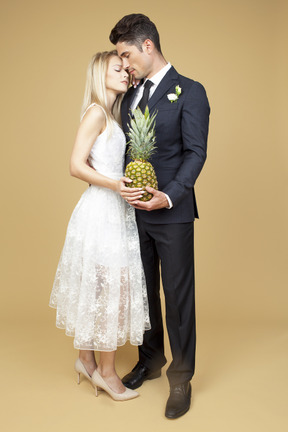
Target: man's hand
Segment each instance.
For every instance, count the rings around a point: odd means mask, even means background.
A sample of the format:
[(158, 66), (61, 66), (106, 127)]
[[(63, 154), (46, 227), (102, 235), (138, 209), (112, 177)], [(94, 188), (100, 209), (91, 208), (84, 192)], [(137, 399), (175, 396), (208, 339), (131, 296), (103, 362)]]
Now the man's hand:
[(149, 193), (153, 194), (153, 198), (150, 201), (144, 202), (137, 200), (131, 201), (130, 204), (137, 209), (149, 211), (155, 210), (163, 208), (169, 207), (169, 204), (165, 194), (163, 192), (156, 190), (151, 187), (147, 186), (146, 189)]
[(135, 201), (138, 202), (138, 201), (143, 195), (143, 190), (140, 188), (131, 188), (126, 186), (126, 183), (130, 183), (133, 181), (132, 180), (126, 177), (122, 177), (119, 182), (119, 187), (118, 192), (122, 197), (124, 199), (130, 204), (134, 203)]

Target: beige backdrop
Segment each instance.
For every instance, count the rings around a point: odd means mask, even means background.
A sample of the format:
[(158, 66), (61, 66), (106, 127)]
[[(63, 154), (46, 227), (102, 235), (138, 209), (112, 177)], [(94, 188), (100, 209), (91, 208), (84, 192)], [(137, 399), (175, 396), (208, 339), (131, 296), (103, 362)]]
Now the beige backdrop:
[[(48, 308), (49, 296), (69, 217), (86, 185), (68, 175), (69, 158), (78, 125), (87, 65), (93, 52), (113, 48), (108, 39), (111, 28), (125, 14), (139, 12), (147, 14), (156, 24), (160, 33), (163, 53), (179, 72), (201, 82), (206, 88), (211, 106), (211, 118), (207, 161), (196, 186), (200, 217), (196, 224), (196, 270), (198, 341), (198, 355), (194, 402), (191, 411), (176, 424), (183, 430), (211, 431), (265, 430), (288, 422), (284, 403), (287, 384), (287, 269), (287, 104), (288, 96), (287, 27), (288, 9), (286, 0), (186, 0), (149, 2), (136, 5), (117, 1), (67, 0), (1, 0), (1, 130), (2, 238), (1, 302), (3, 361), (7, 423), (12, 430), (75, 430), (82, 426), (95, 427), (107, 425), (125, 429), (125, 418), (136, 419), (145, 408), (149, 414), (137, 426), (137, 430), (176, 428), (162, 415), (168, 390), (165, 378), (144, 386), (140, 398), (121, 408), (104, 396), (95, 401), (88, 383), (75, 389), (73, 378), (73, 362), (77, 354), (72, 347), (72, 340), (55, 328), (55, 312)], [(136, 360), (136, 350), (127, 346), (119, 351), (119, 370), (125, 372)], [(99, 407), (108, 415), (99, 418)], [(19, 370), (25, 377), (19, 381)], [(155, 399), (151, 407), (151, 393)]]

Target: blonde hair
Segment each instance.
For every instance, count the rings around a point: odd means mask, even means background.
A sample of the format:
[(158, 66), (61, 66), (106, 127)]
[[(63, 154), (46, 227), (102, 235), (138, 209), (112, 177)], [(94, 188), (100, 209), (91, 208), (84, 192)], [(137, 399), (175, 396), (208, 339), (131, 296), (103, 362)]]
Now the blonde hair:
[(106, 79), (106, 74), (109, 62), (112, 56), (118, 56), (117, 51), (115, 50), (109, 51), (99, 52), (93, 56), (88, 66), (87, 73), (84, 97), (81, 112), (81, 118), (90, 104), (95, 103), (101, 106), (104, 110), (107, 116), (107, 127), (110, 131), (112, 127), (112, 120), (115, 119), (121, 125), (121, 120), (120, 109), (122, 100), (124, 95), (120, 94), (117, 96), (112, 109), (112, 115), (107, 106)]

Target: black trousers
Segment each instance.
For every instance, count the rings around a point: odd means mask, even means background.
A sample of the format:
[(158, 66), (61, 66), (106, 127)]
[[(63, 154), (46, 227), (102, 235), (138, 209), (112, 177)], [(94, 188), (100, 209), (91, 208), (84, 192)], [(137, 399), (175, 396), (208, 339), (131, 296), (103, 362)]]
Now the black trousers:
[(145, 222), (138, 216), (137, 221), (140, 239), (141, 253), (146, 279), (149, 303), (150, 320), (152, 328), (144, 334), (144, 340), (143, 345), (139, 347), (139, 360), (151, 370), (156, 370), (162, 367), (167, 361), (164, 354), (163, 326), (160, 299), (160, 280), (159, 261), (161, 261), (161, 275), (165, 298), (166, 312), (166, 323), (173, 360), (168, 369), (167, 374), (170, 385), (179, 384), (191, 379), (194, 373), (195, 365), (195, 345), (196, 341), (195, 320), (194, 255), (194, 223), (172, 224), (152, 224)]

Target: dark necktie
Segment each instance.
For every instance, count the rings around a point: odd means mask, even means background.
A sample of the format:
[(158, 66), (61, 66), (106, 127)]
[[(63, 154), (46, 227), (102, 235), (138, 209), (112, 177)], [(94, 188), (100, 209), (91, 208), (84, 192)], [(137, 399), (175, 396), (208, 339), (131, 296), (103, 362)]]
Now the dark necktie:
[(140, 101), (139, 102), (138, 106), (141, 110), (143, 114), (144, 112), (148, 102), (150, 89), (153, 84), (154, 83), (147, 79), (144, 85), (144, 90), (143, 95)]

